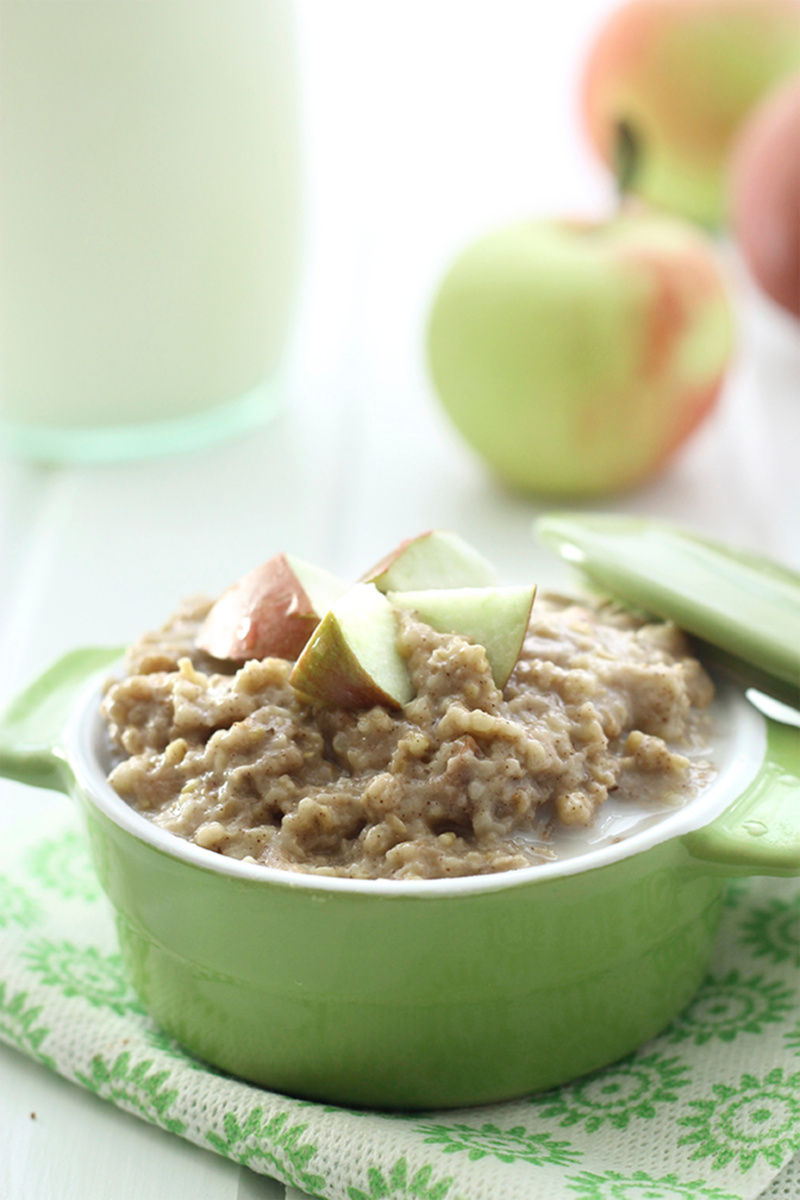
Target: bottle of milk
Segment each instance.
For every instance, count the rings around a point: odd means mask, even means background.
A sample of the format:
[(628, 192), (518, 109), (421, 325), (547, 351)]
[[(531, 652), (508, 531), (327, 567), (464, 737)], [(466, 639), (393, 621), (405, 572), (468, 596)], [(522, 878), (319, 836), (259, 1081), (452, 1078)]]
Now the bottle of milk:
[(160, 452), (202, 444), (262, 420), (280, 401), (280, 369), (295, 303), (301, 245), (301, 183), (292, 0), (0, 0), (0, 447), (35, 458), (108, 459)]

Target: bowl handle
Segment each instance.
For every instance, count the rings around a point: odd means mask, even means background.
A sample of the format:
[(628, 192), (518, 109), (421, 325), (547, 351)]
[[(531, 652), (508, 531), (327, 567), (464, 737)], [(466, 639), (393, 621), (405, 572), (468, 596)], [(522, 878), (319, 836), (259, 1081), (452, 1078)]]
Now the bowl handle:
[(87, 648), (73, 651), (58, 661), (17, 696), (0, 719), (0, 775), (34, 786), (63, 791), (68, 791), (69, 770), (61, 742), (76, 696), (90, 677), (120, 658), (123, 650), (116, 648)]
[(707, 826), (684, 836), (683, 841), (693, 857), (729, 868), (725, 873), (788, 876), (800, 875), (800, 732), (796, 727), (767, 719), (767, 746), (764, 761), (754, 781), (727, 810)]

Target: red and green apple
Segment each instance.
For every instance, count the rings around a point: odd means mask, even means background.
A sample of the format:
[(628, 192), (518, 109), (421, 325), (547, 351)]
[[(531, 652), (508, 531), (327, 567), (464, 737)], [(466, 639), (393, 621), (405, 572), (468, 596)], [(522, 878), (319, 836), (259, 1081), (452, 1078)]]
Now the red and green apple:
[(732, 157), (730, 180), (732, 229), (743, 258), (756, 282), (773, 301), (795, 317), (800, 319), (800, 78), (799, 74), (769, 94), (750, 117), (735, 144)]
[(800, 68), (800, 7), (795, 0), (630, 0), (613, 11), (596, 38), (587, 60), (583, 82), (583, 112), (590, 140), (603, 160), (616, 172), (621, 189), (633, 192), (655, 205), (713, 228), (726, 216), (726, 166), (733, 140), (747, 115), (772, 86)]
[(433, 382), (444, 407), (458, 430), (503, 481), (516, 488), (546, 496), (582, 497), (612, 493), (635, 486), (659, 471), (715, 404), (731, 356), (733, 335), (727, 288), (711, 243), (693, 225), (661, 215), (629, 210), (604, 221), (536, 220), (492, 232), (464, 250), (446, 275), (433, 302), (428, 331), (428, 357)]

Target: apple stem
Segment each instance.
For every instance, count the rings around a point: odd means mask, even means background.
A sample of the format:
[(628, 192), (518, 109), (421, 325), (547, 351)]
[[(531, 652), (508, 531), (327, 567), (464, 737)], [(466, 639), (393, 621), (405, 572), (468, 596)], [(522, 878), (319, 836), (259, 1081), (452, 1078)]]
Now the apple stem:
[(641, 157), (641, 145), (639, 137), (631, 124), (625, 120), (619, 120), (615, 127), (614, 150), (614, 166), (619, 194), (621, 202), (632, 188), (637, 174)]

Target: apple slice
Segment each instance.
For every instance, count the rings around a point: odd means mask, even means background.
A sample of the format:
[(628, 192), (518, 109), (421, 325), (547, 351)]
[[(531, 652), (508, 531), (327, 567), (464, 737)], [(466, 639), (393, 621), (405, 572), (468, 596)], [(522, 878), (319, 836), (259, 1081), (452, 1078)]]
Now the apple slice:
[(388, 600), (373, 584), (358, 583), (343, 594), (323, 617), (290, 674), (290, 682), (302, 699), (348, 708), (365, 708), (378, 704), (400, 708), (412, 698), (413, 690), (407, 668), (397, 649), (398, 622), (396, 612)]
[(432, 530), (402, 542), (363, 576), (363, 581), (373, 583), (381, 592), (442, 588), (477, 587), (487, 586), (496, 582), (493, 568), (478, 552), (459, 536), (448, 531)]
[(270, 656), (293, 659), (298, 657), (322, 616), (346, 589), (345, 585), (326, 572), (291, 555), (278, 554), (242, 578), (223, 593), (210, 610), (196, 639), (197, 646), (217, 658), (238, 662)]
[(484, 647), (496, 686), (502, 689), (516, 664), (528, 626), (536, 589), (535, 584), (531, 586), (439, 589), (420, 590), (388, 593), (387, 599), (397, 608), (414, 610), (423, 621), (439, 632), (461, 634)]

